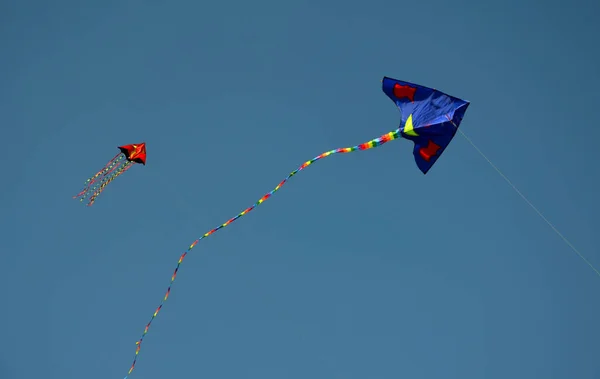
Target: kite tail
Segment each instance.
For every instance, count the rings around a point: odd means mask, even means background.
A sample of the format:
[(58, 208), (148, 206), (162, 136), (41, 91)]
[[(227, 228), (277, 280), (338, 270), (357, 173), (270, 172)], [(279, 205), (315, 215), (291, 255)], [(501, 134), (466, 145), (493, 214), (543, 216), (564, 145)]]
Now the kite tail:
[(94, 192), (88, 191), (93, 194), (89, 198), (88, 206), (92, 206), (96, 199), (103, 191), (108, 184), (121, 175), (133, 166), (133, 162), (126, 160), (119, 165), (118, 165), (108, 172), (107, 174), (99, 184), (93, 188)]
[(99, 171), (93, 176), (86, 180), (84, 187), (81, 192), (72, 197), (75, 198), (81, 198), (80, 201), (87, 197), (87, 193), (97, 185), (95, 184), (99, 182), (101, 183), (108, 174), (115, 170), (124, 159), (125, 157), (121, 152), (114, 157)]
[(141, 345), (152, 323), (168, 298), (173, 284), (179, 269), (185, 257), (197, 244), (201, 240), (211, 235), (217, 231), (227, 226), (248, 213), (268, 199), (276, 192), (292, 177), (313, 163), (334, 154), (341, 154), (348, 153), (360, 150), (366, 150), (377, 147), (400, 137), (400, 128), (374, 139), (359, 145), (331, 150), (321, 154), (304, 163), (291, 173), (272, 190), (266, 194), (251, 206), (219, 226), (209, 231), (194, 241), (180, 257), (166, 292), (165, 296), (145, 327), (141, 337), (136, 343), (135, 357), (127, 375), (124, 379), (127, 379), (134, 369), (137, 361), (138, 355), (141, 349)]

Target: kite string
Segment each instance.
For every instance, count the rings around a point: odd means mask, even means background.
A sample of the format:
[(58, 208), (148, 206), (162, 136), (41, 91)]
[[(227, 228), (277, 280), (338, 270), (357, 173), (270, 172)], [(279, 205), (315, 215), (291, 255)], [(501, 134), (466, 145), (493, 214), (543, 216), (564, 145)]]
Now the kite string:
[(507, 183), (538, 215), (582, 260), (600, 277), (600, 271), (587, 259), (542, 213), (510, 180), (490, 159), (486, 156), (462, 130), (458, 129), (461, 134), (467, 141), (487, 162)]
[(334, 154), (341, 154), (353, 152), (359, 150), (366, 150), (380, 146), (388, 142), (399, 138), (400, 134), (400, 128), (359, 145), (327, 151), (307, 161), (293, 171), (272, 190), (266, 194), (251, 206), (219, 226), (209, 231), (194, 241), (180, 257), (166, 292), (165, 296), (145, 327), (142, 336), (136, 343), (136, 350), (134, 359), (127, 375), (124, 379), (127, 379), (130, 374), (134, 370), (144, 337), (147, 334), (151, 324), (161, 310), (169, 295), (179, 269), (185, 257), (197, 244), (201, 240), (208, 237), (217, 231), (227, 226), (248, 213), (268, 199), (276, 192), (292, 177), (313, 163)]

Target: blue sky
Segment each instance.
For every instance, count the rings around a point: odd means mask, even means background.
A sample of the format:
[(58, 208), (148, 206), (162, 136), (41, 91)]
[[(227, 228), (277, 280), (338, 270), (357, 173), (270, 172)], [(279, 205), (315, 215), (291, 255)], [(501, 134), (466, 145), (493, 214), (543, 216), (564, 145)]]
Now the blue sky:
[[(600, 70), (598, 6), (591, 1), (463, 1), (222, 1), (5, 1), (0, 3), (0, 116), (3, 170), (1, 196), (0, 282), (4, 290), (0, 318), (0, 377), (6, 379), (122, 378), (130, 366), (138, 337), (164, 293), (178, 257), (193, 240), (252, 204), (300, 164), (325, 150), (362, 143), (398, 127), (399, 113), (379, 87), (384, 75), (435, 87), (472, 102), (461, 128), (596, 266), (600, 266), (597, 242), (600, 176), (594, 144), (600, 137), (596, 122)], [(426, 177), (417, 170), (409, 141), (397, 141), (367, 152), (332, 157), (308, 168), (254, 212), (200, 243), (186, 260), (169, 299), (149, 333), (132, 378), (193, 377), (267, 379), (459, 378), (463, 379), (598, 378), (600, 374), (600, 280), (459, 135)], [(116, 153), (116, 146), (145, 141), (148, 148), (148, 166), (136, 167), (110, 185), (91, 209), (71, 199), (86, 179)]]

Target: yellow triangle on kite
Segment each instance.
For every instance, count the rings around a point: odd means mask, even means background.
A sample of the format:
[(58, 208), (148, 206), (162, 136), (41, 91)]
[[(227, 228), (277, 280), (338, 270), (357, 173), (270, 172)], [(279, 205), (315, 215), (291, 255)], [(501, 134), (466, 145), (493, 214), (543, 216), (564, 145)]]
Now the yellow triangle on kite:
[(406, 122), (403, 130), (404, 134), (411, 136), (417, 137), (418, 135), (419, 134), (415, 132), (414, 129), (412, 118), (412, 114), (411, 113), (406, 121)]

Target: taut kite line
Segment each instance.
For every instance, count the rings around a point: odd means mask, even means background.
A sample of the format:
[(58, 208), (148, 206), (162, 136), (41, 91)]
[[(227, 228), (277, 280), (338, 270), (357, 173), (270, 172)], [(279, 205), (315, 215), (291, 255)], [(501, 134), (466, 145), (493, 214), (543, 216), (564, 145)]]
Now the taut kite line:
[(470, 103), (437, 90), (419, 85), (386, 77), (382, 81), (382, 89), (398, 107), (401, 113), (401, 120), (400, 127), (379, 137), (359, 145), (327, 151), (307, 161), (291, 173), (272, 190), (266, 194), (251, 206), (219, 226), (209, 231), (194, 241), (180, 257), (166, 292), (165, 296), (145, 327), (141, 337), (136, 343), (137, 346), (133, 362), (125, 379), (131, 374), (135, 367), (142, 343), (152, 323), (162, 308), (169, 295), (179, 269), (186, 255), (203, 239), (208, 237), (217, 231), (227, 226), (248, 213), (268, 199), (276, 192), (292, 177), (313, 163), (329, 156), (374, 148), (401, 137), (413, 141), (414, 145), (413, 155), (419, 169), (425, 174), (429, 171), (449, 144), (455, 134)]

